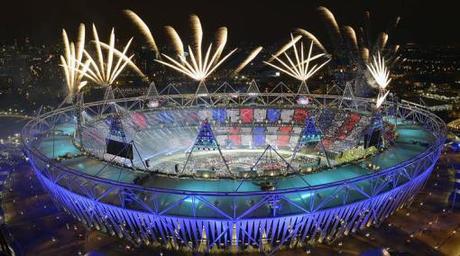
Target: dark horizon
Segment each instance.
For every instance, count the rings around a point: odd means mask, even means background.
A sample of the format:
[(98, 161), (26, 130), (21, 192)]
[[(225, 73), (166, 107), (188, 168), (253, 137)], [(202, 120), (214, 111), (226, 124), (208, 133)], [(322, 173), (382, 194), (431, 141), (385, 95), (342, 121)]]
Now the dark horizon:
[(226, 25), (229, 29), (229, 43), (246, 42), (265, 45), (285, 39), (294, 28), (299, 27), (311, 30), (322, 39), (326, 38), (325, 28), (316, 10), (317, 6), (325, 6), (333, 12), (340, 25), (357, 25), (362, 23), (364, 10), (369, 10), (371, 14), (371, 25), (374, 32), (383, 31), (397, 16), (401, 17), (399, 29), (389, 38), (401, 43), (438, 44), (460, 44), (460, 34), (451, 32), (457, 20), (455, 14), (460, 5), (454, 1), (424, 1), (410, 0), (388, 1), (300, 1), (283, 4), (271, 0), (262, 2), (256, 1), (239, 1), (220, 2), (201, 0), (190, 2), (172, 0), (164, 2), (122, 0), (118, 1), (103, 0), (95, 1), (85, 0), (72, 2), (47, 0), (43, 1), (32, 1), (19, 0), (9, 2), (1, 17), (0, 42), (10, 44), (16, 39), (20, 42), (27, 37), (35, 44), (59, 43), (62, 28), (66, 28), (73, 36), (79, 23), (82, 22), (88, 25), (94, 22), (105, 35), (113, 25), (118, 35), (123, 38), (134, 36), (136, 41), (143, 40), (134, 26), (122, 12), (125, 9), (132, 9), (148, 24), (160, 45), (164, 42), (163, 25), (173, 25), (183, 37), (189, 35), (188, 14), (197, 13), (201, 18), (205, 35), (209, 40), (217, 27)]

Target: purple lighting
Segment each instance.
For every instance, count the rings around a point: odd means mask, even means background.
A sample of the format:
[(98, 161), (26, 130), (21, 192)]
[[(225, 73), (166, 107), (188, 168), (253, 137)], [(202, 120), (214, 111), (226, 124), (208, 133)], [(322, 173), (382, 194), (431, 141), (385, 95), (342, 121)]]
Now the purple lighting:
[[(206, 252), (216, 249), (245, 251), (249, 247), (272, 253), (295, 242), (322, 241), (344, 236), (373, 224), (379, 224), (400, 207), (406, 205), (423, 186), (430, 175), (440, 155), (444, 143), (445, 125), (436, 116), (424, 110), (400, 104), (396, 114), (410, 123), (420, 123), (433, 139), (415, 155), (380, 170), (343, 179), (337, 179), (321, 183), (313, 183), (311, 174), (298, 172), (275, 177), (283, 182), (284, 188), (275, 183), (257, 184), (260, 180), (271, 181), (269, 174), (260, 178), (226, 178), (209, 180), (202, 177), (210, 172), (201, 169), (203, 176), (170, 175), (174, 183), (167, 183), (156, 186), (150, 185), (151, 180), (144, 183), (127, 179), (118, 181), (106, 173), (98, 175), (86, 165), (79, 169), (47, 156), (38, 146), (42, 139), (52, 138), (56, 120), (66, 125), (75, 111), (68, 107), (44, 114), (26, 125), (23, 131), (24, 149), (39, 180), (59, 206), (87, 226), (130, 241), (138, 245), (158, 244), (196, 250), (201, 247)], [(138, 104), (137, 98), (117, 99), (117, 104), (130, 111), (161, 119), (163, 127), (156, 122), (147, 122), (161, 132), (162, 136), (168, 136), (166, 127), (173, 130), (182, 124), (194, 136), (198, 147), (217, 150), (193, 151), (190, 164), (218, 163), (209, 156), (219, 153), (231, 174), (238, 171), (233, 167), (235, 156), (230, 154), (224, 158), (222, 154), (231, 151), (230, 147), (220, 150), (219, 143), (224, 146), (224, 139), (239, 151), (254, 153), (269, 144), (270, 136), (274, 136), (273, 142), (282, 141), (287, 145), (295, 132), (297, 139), (305, 131), (308, 136), (320, 136), (317, 126), (329, 124), (336, 113), (329, 109), (307, 110), (292, 100), (292, 105), (282, 107), (278, 105), (250, 106), (246, 105), (228, 106), (219, 105), (206, 107), (210, 122), (195, 123), (193, 112), (204, 111), (201, 106), (185, 106), (146, 110), (146, 104)], [(251, 108), (252, 114), (266, 109), (266, 118), (256, 123), (242, 123), (239, 119), (222, 122), (234, 109)], [(291, 164), (286, 160), (273, 163), (262, 160), (251, 172), (264, 171), (262, 167), (271, 164), (274, 169)], [(102, 109), (103, 102), (93, 102), (82, 108)], [(123, 175), (116, 169), (117, 178), (131, 176), (134, 170), (126, 168)], [(273, 152), (273, 159), (284, 158), (276, 154), (287, 154), (285, 148)], [(248, 137), (257, 150), (244, 145), (242, 137)], [(361, 105), (363, 114), (373, 102), (364, 100)], [(183, 142), (183, 138), (172, 134), (165, 139)], [(99, 112), (106, 135), (109, 131), (103, 121), (104, 115)], [(306, 183), (294, 184), (295, 180), (301, 176)], [(296, 121), (307, 116), (311, 117), (307, 123)], [(124, 125), (126, 135), (130, 136), (129, 125)], [(286, 113), (292, 113), (280, 119), (281, 109)], [(296, 100), (297, 94), (282, 95)], [(184, 165), (179, 164), (176, 169), (185, 171)], [(315, 115), (306, 113), (320, 113), (315, 124)], [(323, 98), (316, 98), (313, 102), (323, 102)], [(182, 151), (181, 156), (191, 145), (187, 145)], [(275, 98), (281, 95), (276, 94), (269, 96)], [(307, 153), (298, 154), (300, 159)], [(160, 135), (151, 141), (160, 140)], [(151, 179), (160, 177), (152, 174)], [(175, 103), (182, 102), (174, 98)], [(187, 105), (191, 101), (183, 100)], [(106, 165), (107, 170), (113, 165)]]

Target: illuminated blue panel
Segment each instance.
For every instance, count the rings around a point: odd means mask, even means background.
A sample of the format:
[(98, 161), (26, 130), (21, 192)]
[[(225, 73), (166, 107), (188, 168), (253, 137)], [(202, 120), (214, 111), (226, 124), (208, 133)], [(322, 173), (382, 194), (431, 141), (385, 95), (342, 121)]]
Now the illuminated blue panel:
[(166, 111), (163, 111), (158, 114), (158, 117), (161, 123), (172, 123), (174, 122), (174, 118), (172, 114), (170, 112)]
[(268, 109), (267, 112), (267, 118), (269, 122), (276, 122), (280, 119), (281, 111), (280, 109)]
[(253, 144), (255, 147), (259, 147), (264, 146), (266, 145), (265, 138), (266, 140), (265, 132), (265, 128), (263, 127), (255, 127), (253, 130)]
[(227, 116), (226, 109), (218, 108), (219, 109), (214, 109), (212, 113), (212, 118), (217, 122), (221, 123), (225, 122)]
[(123, 127), (121, 119), (117, 116), (112, 116), (114, 117), (109, 117), (108, 119), (110, 123), (110, 125), (109, 136), (113, 136), (118, 138), (125, 139), (126, 137)]

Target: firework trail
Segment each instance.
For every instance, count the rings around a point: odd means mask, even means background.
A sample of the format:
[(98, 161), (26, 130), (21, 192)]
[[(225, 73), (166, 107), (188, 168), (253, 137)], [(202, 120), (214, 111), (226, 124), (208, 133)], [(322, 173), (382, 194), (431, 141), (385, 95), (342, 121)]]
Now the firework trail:
[(151, 32), (149, 28), (145, 23), (137, 14), (130, 10), (124, 10), (124, 12), (132, 21), (139, 29), (140, 31), (147, 41), (151, 49), (155, 54), (157, 56), (159, 55), (159, 51), (157, 45)]
[(193, 48), (194, 52), (192, 52), (196, 55), (198, 62), (198, 66), (201, 70), (202, 66), (202, 44), (203, 34), (201, 22), (198, 16), (194, 14), (193, 13), (190, 17), (190, 21), (192, 33), (193, 34), (194, 42)]
[(228, 34), (228, 29), (225, 27), (219, 27), (216, 33), (215, 43), (217, 48), (217, 55), (216, 59), (218, 60), (220, 57), (225, 46), (227, 42)]
[[(310, 47), (307, 56), (305, 56), (304, 51), (304, 46), (302, 41), (298, 47), (297, 44), (298, 40), (291, 36), (291, 40), (290, 47), (282, 52), (282, 56), (272, 56), (277, 62), (277, 64), (273, 63), (269, 61), (264, 61), (264, 63), (294, 78), (302, 82), (305, 82), (330, 61), (329, 57), (326, 61), (318, 64), (311, 65), (313, 60), (326, 56), (326, 54), (322, 53), (312, 56), (313, 44), (314, 46), (313, 40), (310, 44)], [(286, 52), (289, 48), (293, 54), (290, 55)], [(281, 57), (284, 57), (284, 61)]]
[(263, 47), (260, 46), (251, 51), (247, 58), (241, 62), (237, 68), (233, 71), (233, 75), (235, 75), (239, 73), (243, 69), (253, 60), (254, 60), (257, 55), (263, 50)]
[(327, 53), (327, 51), (326, 49), (317, 38), (316, 36), (315, 36), (311, 33), (303, 29), (299, 28), (298, 28), (294, 31), (303, 36), (304, 36), (315, 43), (323, 52)]
[[(132, 37), (125, 46), (121, 52), (115, 48), (115, 32), (112, 28), (109, 40), (109, 44), (106, 44), (100, 41), (97, 30), (95, 25), (93, 23), (93, 34), (96, 53), (96, 61), (85, 49), (83, 51), (88, 63), (88, 67), (85, 73), (84, 73), (79, 70), (75, 70), (95, 83), (102, 86), (111, 86), (127, 65), (134, 67), (136, 72), (140, 72), (143, 76), (142, 72), (140, 71), (132, 61), (134, 55), (126, 56), (126, 54), (132, 41)], [(106, 57), (104, 57), (104, 52), (106, 53)], [(83, 65), (80, 61), (80, 65), (83, 66)]]
[(302, 37), (303, 36), (299, 35), (297, 36), (291, 39), (291, 40), (284, 45), (274, 54), (272, 56), (268, 61), (269, 62), (271, 62), (277, 57), (283, 53), (288, 49), (290, 48), (299, 41)]
[(89, 62), (82, 63), (82, 61), (85, 43), (85, 28), (84, 24), (80, 24), (79, 29), (77, 43), (71, 42), (68, 37), (66, 31), (63, 29), (62, 33), (64, 46), (64, 56), (60, 55), (61, 66), (64, 72), (67, 88), (67, 102), (72, 102), (75, 95), (77, 95), (80, 91), (87, 83), (87, 81), (82, 81), (83, 78), (88, 70)]
[(214, 49), (211, 43), (204, 53), (202, 48), (203, 32), (200, 20), (197, 15), (191, 15), (190, 19), (192, 30), (193, 42), (193, 46), (187, 46), (188, 54), (183, 53), (183, 44), (179, 36), (172, 27), (167, 29), (169, 35), (172, 39), (173, 45), (176, 50), (177, 56), (180, 60), (177, 60), (172, 57), (165, 54), (161, 54), (166, 60), (156, 60), (157, 62), (181, 73), (197, 81), (202, 82), (233, 54), (237, 50), (234, 49), (222, 57), (221, 56), (227, 42), (227, 36), (228, 32), (226, 27), (219, 28), (216, 34), (216, 46)]
[(170, 37), (173, 47), (175, 50), (177, 55), (182, 56), (184, 56), (184, 46), (182, 41), (176, 30), (173, 27), (169, 26), (165, 26), (165, 30), (167, 35)]

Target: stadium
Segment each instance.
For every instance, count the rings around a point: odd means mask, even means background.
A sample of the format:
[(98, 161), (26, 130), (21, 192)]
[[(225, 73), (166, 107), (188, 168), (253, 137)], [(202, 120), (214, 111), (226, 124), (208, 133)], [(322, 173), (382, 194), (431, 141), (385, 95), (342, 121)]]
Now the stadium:
[[(367, 48), (349, 60), (360, 60), (346, 68), (346, 72), (352, 71), (354, 78), (325, 82), (323, 87), (336, 88), (321, 94), (311, 93), (306, 82), (332, 59), (343, 55), (331, 53), (309, 32), (294, 36), (264, 64), (297, 80), (301, 85), (279, 83), (270, 89), (264, 86), (262, 91), (254, 79), (249, 85), (224, 83), (208, 89), (206, 79), (237, 50), (224, 53), (227, 36), (227, 27), (218, 28), (215, 47), (210, 46), (203, 52), (201, 22), (195, 14), (190, 17), (195, 42), (186, 49), (175, 29), (169, 26), (167, 30), (172, 39), (175, 55), (160, 54), (146, 25), (133, 11), (126, 11), (146, 36), (151, 48), (157, 55), (156, 62), (198, 83), (195, 93), (189, 93), (189, 83), (163, 85), (160, 92), (152, 81), (144, 95), (115, 97), (113, 86), (118, 76), (126, 66), (148, 80), (127, 54), (131, 39), (121, 52), (115, 48), (115, 35), (112, 29), (109, 44), (101, 43), (96, 28), (93, 24), (95, 57), (85, 50), (85, 25), (80, 25), (78, 42), (71, 42), (63, 30), (65, 54), (61, 59), (68, 90), (66, 101), (54, 110), (39, 115), (25, 126), (22, 133), (25, 152), (38, 178), (58, 205), (87, 226), (130, 241), (137, 245), (150, 245), (196, 252), (228, 252), (255, 251), (272, 254), (283, 248), (299, 247), (316, 242), (329, 242), (372, 225), (378, 225), (398, 209), (409, 205), (415, 194), (423, 187), (440, 155), (447, 128), (441, 119), (415, 104), (399, 101), (393, 95), (387, 100), (391, 78), (388, 68), (398, 48), (385, 49), (387, 37), (374, 53)], [(103, 100), (84, 102), (82, 88), (89, 83), (106, 88)], [(257, 46), (231, 74), (236, 75), (258, 55), (262, 48)], [(376, 98), (365, 98), (354, 94), (364, 86), (378, 90)], [(331, 69), (340, 77), (342, 66)], [(307, 39), (310, 48), (304, 46), (303, 39)]]
[[(250, 250), (275, 251), (283, 247), (300, 246), (309, 241), (328, 241), (371, 225), (377, 225), (399, 208), (409, 204), (413, 196), (422, 188), (439, 156), (444, 139), (445, 125), (438, 117), (415, 106), (387, 101), (379, 112), (383, 125), (380, 129), (374, 127), (376, 112), (373, 100), (355, 97), (351, 99), (335, 95), (300, 94), (291, 92), (277, 92), (282, 84), (269, 93), (239, 92), (214, 92), (204, 96), (193, 94), (167, 94), (147, 95), (131, 98), (106, 99), (98, 102), (86, 103), (82, 106), (81, 142), (76, 131), (76, 109), (73, 105), (44, 114), (27, 124), (23, 131), (25, 150), (41, 182), (60, 206), (88, 226), (135, 242), (194, 250)], [(373, 133), (366, 138), (370, 126)]]

